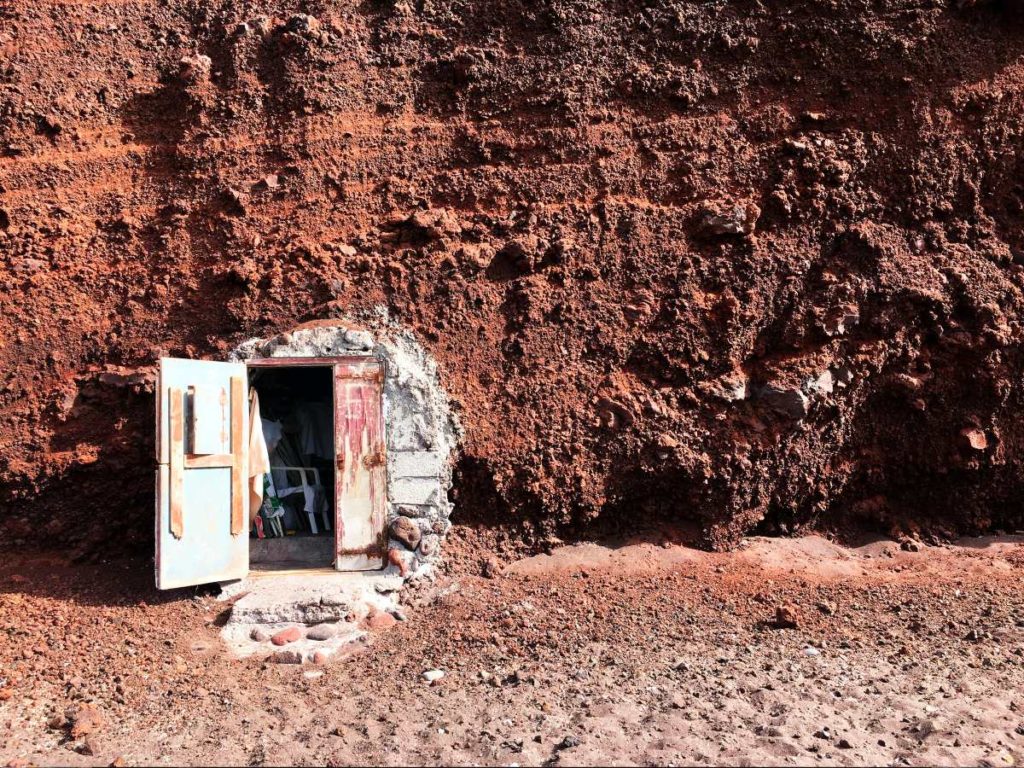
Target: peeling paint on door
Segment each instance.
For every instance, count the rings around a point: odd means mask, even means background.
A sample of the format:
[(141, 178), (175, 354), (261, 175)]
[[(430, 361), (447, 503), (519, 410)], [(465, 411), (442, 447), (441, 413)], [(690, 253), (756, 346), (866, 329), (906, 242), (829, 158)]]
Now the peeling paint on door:
[(382, 407), (383, 364), (374, 359), (337, 362), (335, 368), (336, 490), (337, 570), (368, 570), (383, 568), (386, 549), (386, 462)]

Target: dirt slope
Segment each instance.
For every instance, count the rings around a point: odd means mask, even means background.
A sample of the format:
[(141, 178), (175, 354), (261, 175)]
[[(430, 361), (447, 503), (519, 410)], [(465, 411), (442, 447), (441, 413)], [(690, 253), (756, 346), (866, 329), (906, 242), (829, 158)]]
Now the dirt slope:
[(922, 527), (937, 533), (1021, 525), (1022, 359), (1024, 28), (1015, 3), (859, 2), (494, 1), (240, 3), (126, 0), (1, 0), (0, 27), (0, 520), (7, 540), (73, 541), (87, 551), (102, 536), (147, 542), (151, 523), (151, 369), (159, 355), (217, 357), (243, 338), (276, 333), (301, 320), (363, 315), (382, 305), (435, 354), (468, 432), (456, 490), (465, 521), (518, 526), (515, 538), (530, 548), (601, 521), (613, 527), (640, 519), (696, 522), (710, 545), (729, 545), (744, 529), (789, 530), (802, 524)]

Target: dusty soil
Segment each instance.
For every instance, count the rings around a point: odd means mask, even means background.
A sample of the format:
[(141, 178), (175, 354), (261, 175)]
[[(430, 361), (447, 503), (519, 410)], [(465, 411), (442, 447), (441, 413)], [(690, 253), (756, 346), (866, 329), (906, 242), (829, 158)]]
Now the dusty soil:
[[(72, 764), (300, 764), (757, 764), (1014, 765), (1024, 759), (1024, 595), (1020, 588), (1024, 537), (969, 541), (910, 553), (888, 540), (848, 549), (814, 538), (752, 539), (727, 555), (643, 542), (620, 546), (576, 545), (514, 563), (502, 575), (449, 577), (409, 597), (408, 620), (373, 636), (368, 647), (321, 668), (231, 660), (222, 654), (218, 632), (225, 606), (206, 594), (152, 592), (150, 575), (136, 562), (72, 567), (55, 558), (12, 558), (0, 565), (0, 678), (0, 761)], [(783, 629), (774, 624), (778, 604), (791, 605), (797, 626)], [(426, 685), (419, 676), (433, 667), (447, 672), (439, 684)]]
[(614, 528), (641, 516), (693, 522), (711, 547), (735, 543), (743, 532), (856, 526), (936, 535), (1021, 527), (1022, 311), (1024, 36), (1017, 2), (762, 2), (435, 0), (193, 2), (189, 0), (2, 0), (0, 14), (0, 525), (9, 543), (66, 542), (83, 555), (109, 555), (104, 539), (150, 548), (152, 499), (152, 367), (159, 355), (221, 357), (242, 338), (279, 333), (298, 321), (342, 317), (372, 321), (377, 307), (414, 332), (436, 357), (468, 430), (455, 490), (466, 521), (516, 527), (517, 547), (537, 551), (598, 524)]

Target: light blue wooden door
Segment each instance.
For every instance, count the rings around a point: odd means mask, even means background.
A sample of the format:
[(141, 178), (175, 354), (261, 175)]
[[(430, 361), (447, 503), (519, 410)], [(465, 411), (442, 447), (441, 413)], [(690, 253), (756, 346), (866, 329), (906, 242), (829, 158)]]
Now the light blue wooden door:
[(156, 505), (156, 582), (159, 590), (243, 578), (248, 572), (249, 557), (248, 486), (248, 423), (247, 372), (245, 364), (165, 358), (160, 361), (156, 414), (158, 463)]

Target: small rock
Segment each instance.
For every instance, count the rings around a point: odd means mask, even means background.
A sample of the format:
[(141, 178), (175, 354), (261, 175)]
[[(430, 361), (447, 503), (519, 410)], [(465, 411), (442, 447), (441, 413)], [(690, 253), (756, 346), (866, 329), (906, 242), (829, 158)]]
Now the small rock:
[(715, 235), (737, 235), (750, 236), (754, 231), (757, 220), (761, 213), (760, 209), (755, 203), (748, 203), (744, 205), (736, 205), (724, 212), (706, 211), (702, 223), (705, 230)]
[(510, 240), (496, 253), (495, 262), (510, 265), (517, 273), (525, 275), (531, 273), (537, 267), (539, 244), (537, 238), (528, 234), (526, 237)]
[(444, 670), (435, 669), (431, 669), (423, 672), (421, 676), (428, 683), (432, 684), (444, 678), (445, 674)]
[(101, 712), (94, 704), (84, 703), (71, 708), (67, 714), (67, 719), (70, 724), (70, 735), (74, 740), (99, 732), (105, 725), (105, 721)]
[(669, 433), (661, 433), (657, 439), (657, 445), (662, 448), (670, 450), (676, 448), (680, 445), (679, 440)]
[(804, 650), (804, 654), (809, 657), (816, 657), (821, 655), (819, 650), (812, 646), (807, 646)]
[(711, 382), (709, 389), (713, 395), (727, 402), (736, 402), (744, 400), (748, 395), (749, 376), (740, 369), (736, 369)]
[(490, 579), (497, 577), (503, 572), (503, 567), (499, 561), (493, 557), (489, 557), (482, 563), (481, 572), (484, 577)]
[(774, 385), (768, 385), (762, 389), (759, 395), (760, 400), (776, 412), (794, 419), (803, 419), (809, 413), (810, 400), (800, 389), (795, 387), (785, 388)]
[(555, 749), (560, 751), (573, 748), (578, 746), (581, 744), (581, 740), (574, 735), (566, 735), (560, 743), (556, 745)]
[(840, 336), (846, 333), (850, 329), (859, 324), (860, 320), (860, 314), (859, 307), (855, 304), (848, 304), (839, 308), (830, 315), (825, 323), (825, 330), (828, 336)]
[(338, 633), (338, 629), (337, 625), (329, 623), (322, 623), (309, 628), (306, 633), (306, 638), (315, 641), (325, 641), (333, 637)]
[(369, 629), (377, 631), (383, 630), (389, 628), (397, 623), (395, 617), (388, 613), (384, 612), (380, 612), (368, 617), (366, 624)]
[(183, 57), (179, 62), (179, 74), (186, 82), (195, 83), (209, 78), (212, 67), (212, 62), (211, 58), (205, 55), (198, 54), (190, 57)]
[(302, 635), (301, 629), (297, 626), (290, 626), (278, 632), (271, 637), (271, 642), (277, 646), (282, 646), (301, 639)]
[(982, 430), (978, 428), (964, 428), (960, 433), (966, 447), (972, 450), (979, 451), (984, 451), (988, 446), (988, 439), (986, 433)]
[(404, 577), (408, 574), (410, 566), (410, 560), (413, 556), (411, 553), (405, 552), (397, 548), (391, 548), (388, 552), (388, 560), (390, 564), (398, 568), (400, 576)]
[(798, 616), (797, 609), (791, 604), (783, 604), (776, 607), (775, 614), (775, 618), (774, 622), (776, 627), (781, 628), (795, 628), (798, 623)]
[(74, 748), (77, 753), (87, 756), (97, 756), (102, 750), (102, 746), (99, 740), (94, 734), (90, 734), (83, 739)]
[(391, 523), (391, 533), (392, 537), (399, 541), (411, 550), (415, 550), (420, 543), (422, 533), (418, 525), (410, 518), (403, 516), (399, 516)]
[(319, 665), (323, 665), (327, 663), (332, 653), (322, 650), (318, 650), (314, 652), (312, 659), (312, 663)]
[(817, 731), (812, 735), (816, 738), (826, 740), (830, 740), (832, 737), (832, 735), (829, 728), (826, 727), (822, 729)]
[(288, 31), (299, 34), (314, 33), (318, 33), (321, 26), (319, 20), (312, 16), (305, 14), (295, 14), (289, 20), (287, 24)]
[(250, 639), (257, 642), (266, 642), (271, 639), (271, 635), (265, 628), (259, 627), (253, 627), (250, 633)]
[(830, 394), (834, 391), (835, 385), (835, 380), (831, 370), (826, 370), (816, 376), (810, 377), (804, 384), (804, 389), (811, 393), (826, 394)]
[(279, 177), (275, 174), (270, 174), (260, 180), (256, 185), (258, 188), (271, 190), (273, 189), (277, 189), (280, 185)]
[(270, 661), (281, 664), (303, 664), (303, 654), (295, 650), (287, 649), (275, 652), (270, 658)]
[(841, 366), (833, 371), (833, 377), (835, 381), (836, 387), (844, 388), (852, 382), (854, 378), (854, 373), (849, 367)]
[(439, 547), (440, 537), (435, 534), (427, 534), (422, 537), (419, 546), (419, 550), (422, 556), (429, 557), (436, 553)]
[(852, 745), (847, 739), (843, 738), (837, 742), (837, 747), (841, 749), (852, 749)]
[(824, 614), (829, 616), (834, 615), (836, 611), (836, 604), (829, 601), (823, 601), (818, 603), (816, 607)]

